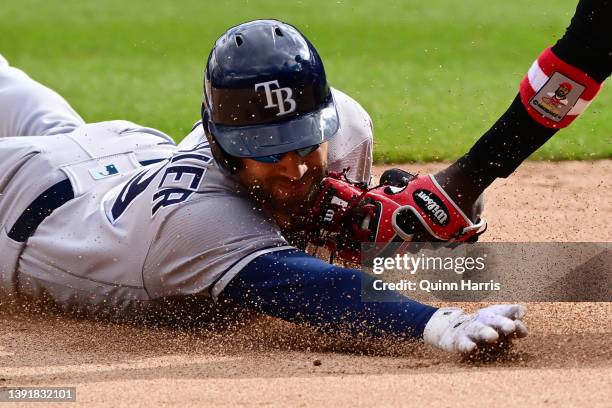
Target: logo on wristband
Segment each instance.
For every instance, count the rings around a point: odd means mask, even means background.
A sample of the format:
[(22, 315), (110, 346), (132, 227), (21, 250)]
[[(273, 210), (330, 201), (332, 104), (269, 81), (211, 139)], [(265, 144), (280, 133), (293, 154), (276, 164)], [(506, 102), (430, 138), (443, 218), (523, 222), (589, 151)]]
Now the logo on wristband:
[(538, 92), (534, 96), (529, 102), (531, 107), (545, 117), (558, 123), (569, 113), (585, 90), (585, 86), (577, 82), (558, 72), (555, 72)]

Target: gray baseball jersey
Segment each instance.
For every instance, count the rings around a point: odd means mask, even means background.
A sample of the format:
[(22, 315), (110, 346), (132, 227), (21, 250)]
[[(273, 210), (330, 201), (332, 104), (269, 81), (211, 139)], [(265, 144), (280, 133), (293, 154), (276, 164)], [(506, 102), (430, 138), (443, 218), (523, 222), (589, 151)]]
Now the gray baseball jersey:
[[(36, 298), (48, 295), (63, 308), (109, 313), (127, 311), (134, 305), (165, 297), (187, 295), (217, 296), (226, 284), (250, 261), (263, 253), (290, 248), (276, 225), (242, 193), (240, 187), (218, 167), (198, 126), (178, 147), (162, 132), (124, 121), (116, 121), (85, 125), (61, 97), (12, 68), (0, 66), (0, 113), (4, 104), (18, 105), (21, 100), (34, 111), (45, 110), (38, 105), (54, 107), (44, 124), (30, 116), (11, 113), (11, 117), (0, 115), (0, 123), (13, 123), (0, 136), (0, 290), (9, 294), (17, 292)], [(370, 118), (357, 103), (342, 93), (334, 91), (341, 123), (340, 131), (330, 142), (330, 165), (338, 169), (352, 165), (354, 178), (369, 179), (372, 136)], [(13, 234), (25, 211), (36, 211), (32, 203), (65, 180), (70, 183), (74, 196), (46, 217), (27, 239), (21, 240)], [(37, 129), (42, 136), (6, 137), (21, 136), (20, 129)], [(9, 102), (3, 97), (2, 87), (15, 89)], [(37, 123), (14, 119), (24, 117)]]

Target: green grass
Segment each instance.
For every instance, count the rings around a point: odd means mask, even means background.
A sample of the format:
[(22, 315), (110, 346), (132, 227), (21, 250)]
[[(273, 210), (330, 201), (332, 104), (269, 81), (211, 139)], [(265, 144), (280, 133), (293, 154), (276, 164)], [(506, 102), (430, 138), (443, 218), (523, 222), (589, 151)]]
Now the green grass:
[[(506, 108), (516, 93), (519, 81), (539, 52), (562, 34), (574, 11), (575, 0), (519, 0), (502, 2), (481, 0), (395, 1), (337, 1), (315, 0), (289, 1), (170, 1), (158, 2), (139, 0), (77, 1), (3, 0), (0, 10), (0, 51), (10, 62), (59, 92), (90, 122), (114, 119), (125, 119), (161, 129), (180, 141), (198, 117), (203, 66), (213, 41), (229, 26), (255, 18), (277, 18), (294, 24), (308, 36), (322, 54), (331, 84), (352, 95), (370, 112), (375, 124), (375, 159), (379, 162), (450, 160), (466, 151)], [(608, 86), (577, 123), (554, 137), (533, 157), (552, 160), (612, 158), (612, 93)]]

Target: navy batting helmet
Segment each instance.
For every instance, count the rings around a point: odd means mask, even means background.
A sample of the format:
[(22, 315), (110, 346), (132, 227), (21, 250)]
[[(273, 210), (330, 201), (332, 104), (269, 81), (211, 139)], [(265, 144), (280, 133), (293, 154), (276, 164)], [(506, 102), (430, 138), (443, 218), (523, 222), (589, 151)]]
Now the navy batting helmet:
[(203, 124), (210, 141), (219, 146), (224, 154), (236, 157), (259, 157), (283, 153), (319, 144), (331, 138), (339, 129), (339, 120), (320, 56), (310, 42), (293, 26), (274, 20), (257, 20), (232, 27), (217, 40), (208, 58), (204, 82), (204, 97), (202, 105)]

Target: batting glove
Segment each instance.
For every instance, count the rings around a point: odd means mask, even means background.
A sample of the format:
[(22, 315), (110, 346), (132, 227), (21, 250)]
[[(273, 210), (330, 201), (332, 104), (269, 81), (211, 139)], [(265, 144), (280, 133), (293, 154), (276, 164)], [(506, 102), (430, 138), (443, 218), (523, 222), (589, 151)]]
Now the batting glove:
[(442, 308), (435, 312), (427, 324), (424, 331), (424, 341), (445, 351), (454, 352), (469, 353), (476, 349), (479, 344), (497, 342), (500, 338), (500, 334), (504, 336), (525, 337), (529, 333), (522, 319), (527, 311), (523, 305), (493, 305), (479, 310), (474, 314), (469, 315), (459, 308)]

